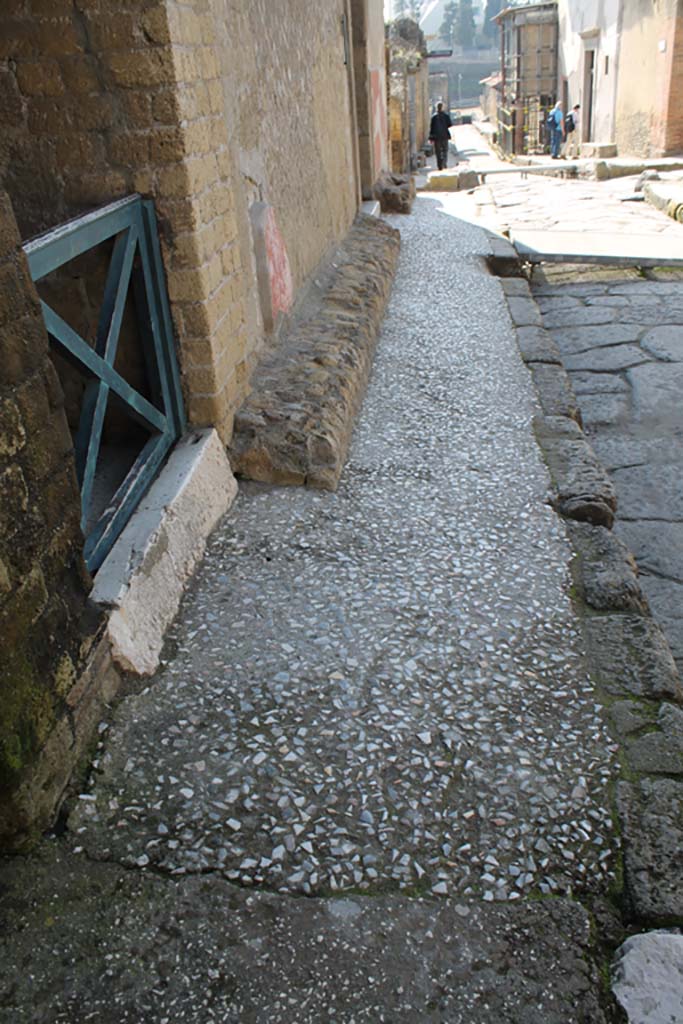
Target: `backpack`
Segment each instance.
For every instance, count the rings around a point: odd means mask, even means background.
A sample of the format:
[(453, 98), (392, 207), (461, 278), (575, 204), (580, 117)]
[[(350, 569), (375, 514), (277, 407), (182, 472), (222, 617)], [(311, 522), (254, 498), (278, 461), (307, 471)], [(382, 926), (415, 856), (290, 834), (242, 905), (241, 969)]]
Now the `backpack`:
[(556, 122), (553, 110), (548, 115), (546, 124), (548, 128), (552, 128), (556, 126)]
[(570, 133), (574, 131), (575, 127), (574, 116), (572, 112), (569, 112), (565, 119), (565, 129), (566, 133)]

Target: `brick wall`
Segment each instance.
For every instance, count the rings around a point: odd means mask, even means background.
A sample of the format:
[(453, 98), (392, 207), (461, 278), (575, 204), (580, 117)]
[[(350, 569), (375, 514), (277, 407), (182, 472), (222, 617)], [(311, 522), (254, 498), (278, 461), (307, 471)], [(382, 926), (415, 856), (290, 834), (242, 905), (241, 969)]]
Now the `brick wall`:
[(683, 95), (683, 12), (678, 5), (673, 15), (673, 24), (671, 32), (671, 58), (668, 103), (666, 110), (666, 123), (665, 136), (662, 155), (680, 155), (683, 151), (683, 105), (680, 100)]
[[(71, 437), (64, 412), (62, 392), (48, 355), (48, 342), (36, 296), (20, 246), (19, 235), (8, 196), (0, 193), (0, 839), (4, 833), (29, 830), (35, 811), (39, 818), (46, 789), (27, 800), (15, 798), (55, 730), (62, 729), (64, 749), (73, 748), (73, 689), (88, 645), (87, 638), (97, 631), (97, 621), (85, 603), (90, 583), (81, 557), (80, 501), (74, 469)], [(63, 770), (54, 772), (50, 784), (64, 787), (66, 776)]]

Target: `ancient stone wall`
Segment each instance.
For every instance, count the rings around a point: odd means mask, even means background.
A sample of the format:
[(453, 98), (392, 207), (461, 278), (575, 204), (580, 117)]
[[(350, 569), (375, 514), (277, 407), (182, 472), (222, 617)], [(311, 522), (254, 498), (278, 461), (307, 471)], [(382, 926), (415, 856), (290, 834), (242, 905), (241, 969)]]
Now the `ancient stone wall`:
[(351, 0), (355, 86), (356, 115), (362, 190), (364, 200), (373, 196), (373, 188), (381, 172), (389, 169), (387, 129), (387, 93), (384, 22), (382, 7), (364, 0)]
[(349, 228), (358, 206), (359, 188), (352, 108), (350, 9), (348, 0), (324, 0), (311, 18), (308, 0), (293, 0), (283, 7), (261, 0), (245, 4), (227, 0), (8, 0), (0, 13), (0, 116), (7, 128), (0, 139), (0, 177), (12, 198), (23, 238), (93, 207), (135, 191), (154, 198), (161, 219), (164, 256), (190, 423), (215, 426), (229, 440), (234, 410), (244, 398), (261, 337), (248, 207), (258, 199), (272, 207), (296, 291)]
[[(34, 288), (29, 275), (10, 201), (5, 193), (0, 193), (0, 840), (9, 833), (27, 833), (35, 814), (39, 821), (54, 800), (55, 790), (63, 787), (74, 762), (68, 760), (84, 715), (77, 686), (79, 672), (99, 622), (86, 606), (90, 582), (83, 563), (80, 524), (80, 499), (74, 469), (71, 437), (63, 407), (63, 396), (48, 354), (48, 341)], [(28, 799), (22, 790), (42, 751), (58, 735), (64, 756)]]
[[(314, 18), (308, 0), (291, 0), (284, 6), (266, 0), (252, 0), (248, 5), (230, 0), (212, 0), (211, 6), (220, 53), (226, 117), (242, 182), (242, 202), (259, 199), (272, 207), (286, 247), (295, 290), (300, 287), (330, 247), (344, 236), (355, 216), (359, 197), (350, 88), (352, 47), (350, 9), (347, 0), (326, 0), (316, 5)], [(346, 17), (346, 40), (341, 20)]]

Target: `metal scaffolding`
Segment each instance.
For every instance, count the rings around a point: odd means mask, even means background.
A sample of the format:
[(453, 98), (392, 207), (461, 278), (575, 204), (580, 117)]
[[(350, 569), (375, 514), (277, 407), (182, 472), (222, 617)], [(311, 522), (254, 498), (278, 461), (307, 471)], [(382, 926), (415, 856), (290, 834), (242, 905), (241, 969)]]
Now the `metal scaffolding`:
[(507, 155), (543, 153), (547, 146), (547, 114), (557, 100), (558, 62), (558, 21), (556, 0), (547, 2), (502, 10), (495, 18), (501, 29), (501, 95), (498, 113), (498, 140), (501, 148)]

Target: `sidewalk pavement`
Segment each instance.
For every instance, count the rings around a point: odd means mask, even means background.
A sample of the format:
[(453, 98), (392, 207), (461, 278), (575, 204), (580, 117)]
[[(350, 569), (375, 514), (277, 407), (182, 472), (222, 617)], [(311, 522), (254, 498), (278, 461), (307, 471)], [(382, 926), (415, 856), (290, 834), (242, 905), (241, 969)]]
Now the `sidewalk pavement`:
[(101, 728), (101, 742), (64, 834), (47, 841), (34, 856), (1, 863), (0, 1022), (284, 1022), (414, 1022), (556, 1024), (613, 1020), (591, 914), (598, 913), (602, 940), (615, 942), (609, 901), (620, 845), (610, 811), (616, 754), (585, 669), (582, 640), (570, 598), (570, 549), (564, 525), (548, 505), (548, 476), (531, 429), (538, 402), (518, 353), (501, 283), (486, 271), (487, 233), (461, 219), (471, 215), (468, 196), (418, 197), (412, 217), (391, 219), (402, 235), (402, 256), (369, 388), (337, 493), (247, 485), (216, 532), (166, 648), (163, 667), (144, 690), (126, 697)]

